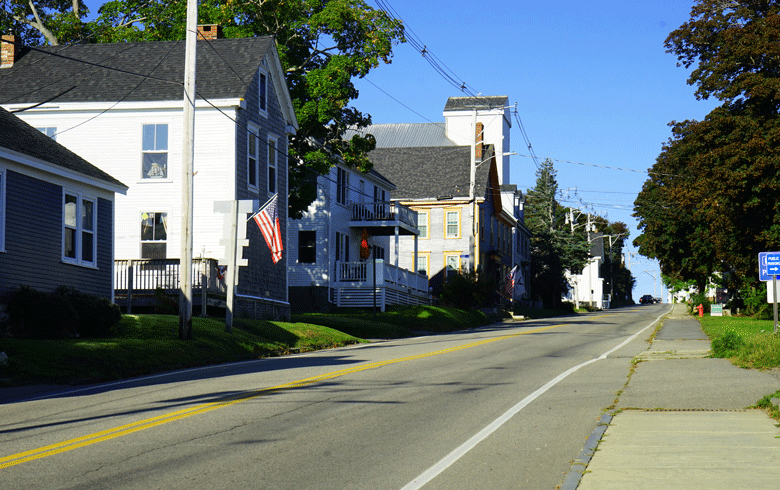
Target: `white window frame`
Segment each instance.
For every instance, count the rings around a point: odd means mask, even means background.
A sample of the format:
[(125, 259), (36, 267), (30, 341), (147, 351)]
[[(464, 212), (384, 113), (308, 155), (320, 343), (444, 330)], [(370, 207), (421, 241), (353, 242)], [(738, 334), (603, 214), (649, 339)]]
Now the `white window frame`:
[[(430, 254), (428, 253), (418, 253), (417, 258), (417, 271), (419, 274), (421, 270), (425, 270), (428, 277), (430, 277), (430, 268), (429, 270)], [(424, 260), (424, 267), (420, 267), (420, 262)], [(414, 261), (414, 254), (412, 254), (412, 258)]]
[(161, 240), (154, 239), (150, 240), (144, 240), (142, 231), (143, 223), (145, 219), (144, 215), (154, 215), (161, 214), (165, 215), (165, 223), (169, 222), (168, 221), (168, 217), (169, 213), (166, 211), (142, 211), (140, 215), (140, 220), (139, 224), (141, 228), (139, 231), (139, 256), (143, 258), (143, 246), (145, 243), (154, 244), (165, 244), (165, 253), (167, 259), (168, 255), (168, 250), (167, 246), (169, 242), (168, 232), (166, 224), (166, 235), (165, 239)]
[[(270, 196), (278, 192), (279, 183), (278, 180), (278, 138), (274, 136), (269, 136), (267, 140), (267, 179), (268, 177), (267, 186), (267, 191), (269, 196)], [(273, 179), (273, 187), (270, 185)]]
[[(259, 160), (260, 148), (259, 127), (249, 123), (247, 133), (247, 184), (250, 189), (257, 189), (259, 186), (259, 179), (260, 171)], [(251, 179), (252, 167), (254, 167), (254, 184)], [(251, 143), (254, 142), (254, 155), (251, 149)]]
[[(98, 202), (96, 196), (86, 195), (81, 192), (70, 189), (64, 188), (62, 195), (62, 231), (61, 258), (63, 262), (80, 266), (97, 268), (97, 244), (98, 238), (97, 227)], [(85, 234), (92, 234), (92, 247), (91, 254), (92, 260), (86, 260), (84, 257), (84, 238)], [(92, 205), (92, 218), (89, 224), (91, 229), (85, 229), (85, 224), (83, 212), (85, 202), (90, 202)], [(66, 255), (66, 238), (69, 230), (73, 232), (74, 257), (70, 257)], [(67, 210), (67, 202), (68, 196), (75, 198), (75, 210), (73, 218), (74, 222), (69, 222)]]
[(7, 174), (4, 168), (0, 167), (0, 252), (5, 252), (5, 240), (6, 218), (6, 188)]
[(45, 126), (47, 127), (38, 127), (34, 128), (36, 129), (47, 136), (56, 141), (57, 128), (55, 127)]
[[(417, 211), (417, 226), (420, 233), (417, 239), (430, 239), (430, 215), (428, 211)], [(424, 235), (419, 225), (424, 221), (423, 229), (425, 230)]]
[[(167, 123), (142, 123), (141, 134), (142, 159), (141, 166), (141, 180), (145, 182), (156, 181), (170, 181), (172, 178), (169, 171), (170, 169), (169, 153), (170, 129), (170, 125)], [(165, 175), (160, 177), (148, 177), (144, 171), (144, 158), (146, 154), (153, 155), (166, 155), (165, 170)], [(154, 148), (149, 150), (144, 148), (144, 138), (145, 128), (149, 126), (154, 126)], [(166, 130), (166, 140), (164, 149), (158, 147), (158, 126), (165, 126)]]
[(341, 167), (337, 167), (336, 198), (337, 203), (347, 206), (349, 202), (349, 172)]
[[(460, 213), (460, 209), (444, 209), (444, 237), (448, 239), (455, 239), (460, 238), (460, 234), (461, 224), (460, 222), (461, 218)], [(455, 234), (451, 234), (449, 231), (449, 214), (456, 214), (457, 218), (455, 223), (457, 227), (457, 230)]]

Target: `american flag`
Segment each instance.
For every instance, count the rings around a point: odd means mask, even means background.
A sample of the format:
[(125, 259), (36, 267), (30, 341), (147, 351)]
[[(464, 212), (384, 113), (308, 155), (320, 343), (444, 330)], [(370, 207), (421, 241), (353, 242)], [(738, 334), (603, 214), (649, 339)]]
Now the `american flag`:
[(513, 299), (513, 295), (514, 291), (516, 278), (517, 266), (515, 266), (509, 273), (506, 277), (505, 282), (504, 290), (505, 296), (509, 298), (509, 299)]
[(283, 246), (282, 242), (279, 218), (278, 215), (278, 192), (262, 207), (253, 216), (271, 252), (273, 263), (276, 264), (282, 257)]

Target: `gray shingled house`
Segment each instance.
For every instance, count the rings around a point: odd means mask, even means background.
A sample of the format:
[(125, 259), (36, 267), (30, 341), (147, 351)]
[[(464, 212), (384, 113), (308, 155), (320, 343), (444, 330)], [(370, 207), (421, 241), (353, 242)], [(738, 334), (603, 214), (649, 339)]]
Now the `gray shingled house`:
[(0, 304), (7, 302), (18, 287), (27, 286), (47, 293), (63, 285), (74, 287), (80, 291), (113, 300), (114, 202), (115, 193), (125, 194), (127, 187), (114, 178), (0, 107)]
[[(133, 288), (151, 290), (158, 286), (172, 292), (177, 291), (181, 228), (184, 41), (73, 45), (34, 48), (4, 43), (0, 83), (0, 106), (10, 110), (25, 109), (18, 116), (129, 186), (126, 196), (117, 196), (115, 213), (117, 274), (136, 262), (134, 281), (145, 280)], [(193, 248), (195, 257), (203, 256), (217, 272), (215, 260), (225, 257), (224, 214), (215, 211), (215, 203), (223, 201), (253, 201), (256, 208), (277, 194), (282, 243), (287, 246), (287, 137), (297, 129), (297, 122), (273, 37), (226, 39), (212, 37), (198, 42), (195, 122)], [(288, 318), (289, 314), (286, 253), (276, 263), (254, 220), (245, 223), (249, 245), (242, 250), (248, 265), (239, 268), (234, 313), (238, 316)], [(199, 26), (202, 34), (217, 32), (216, 26)], [(123, 275), (116, 286), (125, 287)], [(225, 276), (215, 272), (212, 281)], [(195, 273), (195, 288), (201, 274)]]

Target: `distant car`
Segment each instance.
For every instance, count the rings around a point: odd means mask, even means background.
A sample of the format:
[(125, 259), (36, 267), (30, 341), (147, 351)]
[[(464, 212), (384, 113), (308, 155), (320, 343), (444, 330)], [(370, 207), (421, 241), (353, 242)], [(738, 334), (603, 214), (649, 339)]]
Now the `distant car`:
[(652, 304), (656, 301), (655, 300), (652, 295), (647, 294), (649, 295), (644, 295), (640, 298), (639, 303), (643, 305), (646, 304)]

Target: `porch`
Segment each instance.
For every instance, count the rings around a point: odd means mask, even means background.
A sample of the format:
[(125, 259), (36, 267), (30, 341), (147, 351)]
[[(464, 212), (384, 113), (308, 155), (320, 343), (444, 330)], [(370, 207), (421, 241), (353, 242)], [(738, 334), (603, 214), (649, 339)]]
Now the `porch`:
[(336, 277), (331, 286), (331, 302), (339, 307), (380, 307), (384, 312), (386, 305), (425, 305), (430, 304), (430, 295), (428, 291), (428, 277), (387, 263), (380, 259), (374, 261), (354, 262), (336, 262)]
[(394, 201), (381, 201), (368, 203), (352, 203), (351, 212), (350, 227), (367, 229), (371, 235), (377, 236), (420, 235), (417, 226), (417, 212), (406, 206)]
[[(150, 306), (155, 304), (156, 300), (154, 295), (157, 288), (162, 289), (166, 295), (178, 297), (180, 289), (180, 259), (120, 259), (114, 261), (114, 302), (121, 307), (125, 307), (127, 313), (131, 313), (133, 306)], [(209, 298), (209, 294), (215, 294), (224, 297), (227, 290), (223, 275), (220, 270), (216, 259), (202, 258), (194, 258), (192, 264), (192, 275), (193, 305), (201, 306), (205, 305), (224, 306), (225, 301), (215, 298)]]

